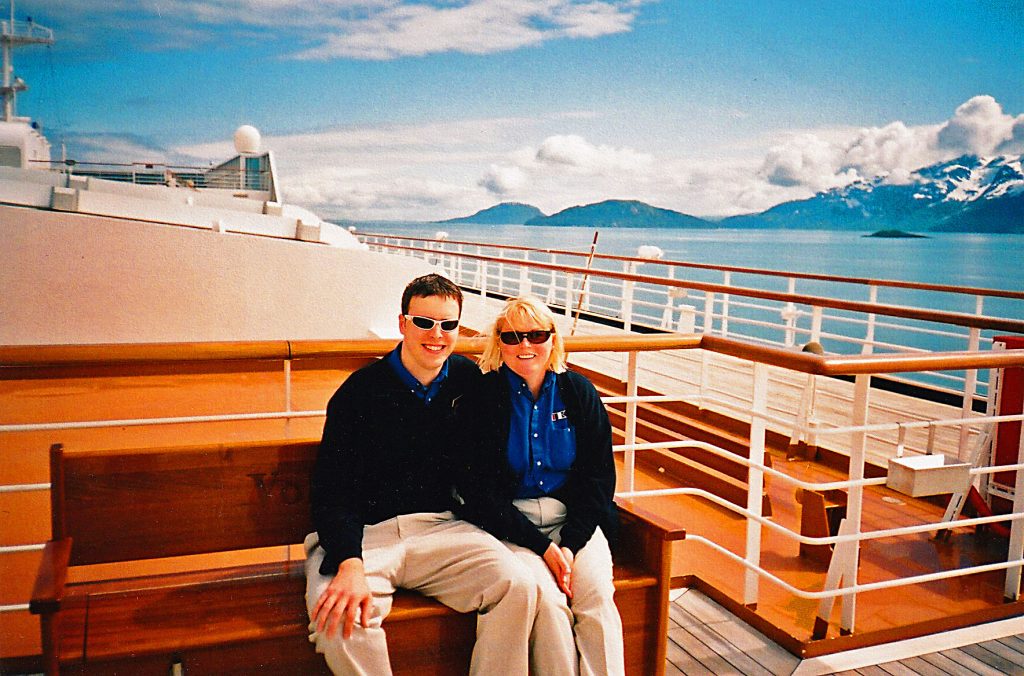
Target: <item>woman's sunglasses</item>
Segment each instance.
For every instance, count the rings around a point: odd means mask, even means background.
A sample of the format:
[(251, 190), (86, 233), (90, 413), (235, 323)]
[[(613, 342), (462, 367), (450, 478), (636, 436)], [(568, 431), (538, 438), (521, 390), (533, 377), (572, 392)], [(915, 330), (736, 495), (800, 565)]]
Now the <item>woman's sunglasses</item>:
[(531, 344), (535, 345), (544, 343), (549, 339), (553, 332), (549, 330), (533, 330), (525, 332), (505, 331), (499, 333), (499, 338), (503, 344), (512, 346), (519, 345), (524, 338)]
[(446, 332), (450, 332), (454, 331), (458, 328), (460, 320), (456, 319), (439, 320), (422, 316), (404, 315), (413, 325), (422, 330), (429, 331), (433, 329), (435, 325), (440, 325), (442, 331)]

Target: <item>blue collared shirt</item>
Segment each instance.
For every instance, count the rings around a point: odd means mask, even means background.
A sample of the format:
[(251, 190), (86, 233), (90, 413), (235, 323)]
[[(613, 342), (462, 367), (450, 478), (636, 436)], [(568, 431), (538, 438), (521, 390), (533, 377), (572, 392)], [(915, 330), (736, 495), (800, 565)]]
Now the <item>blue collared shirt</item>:
[(561, 398), (554, 373), (548, 371), (536, 402), (525, 380), (506, 367), (502, 367), (510, 385), (511, 413), (508, 443), (508, 455), (511, 466), (521, 481), (516, 498), (533, 498), (547, 495), (564, 484), (576, 455), (576, 445), (574, 429), (566, 414), (566, 408)]
[(385, 358), (403, 383), (409, 388), (411, 392), (425, 403), (429, 404), (439, 391), (448, 374), (448, 359), (444, 362), (439, 373), (432, 382), (427, 385), (421, 384), (408, 370), (401, 361), (402, 342), (388, 354)]

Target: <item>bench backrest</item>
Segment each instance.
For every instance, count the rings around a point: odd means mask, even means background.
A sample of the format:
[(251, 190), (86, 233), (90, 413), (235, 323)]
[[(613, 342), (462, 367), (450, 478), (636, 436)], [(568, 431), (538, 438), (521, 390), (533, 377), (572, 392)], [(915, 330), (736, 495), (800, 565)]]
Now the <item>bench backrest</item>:
[(51, 449), (52, 511), (54, 539), (73, 537), (71, 565), (79, 565), (207, 553), (300, 543), (310, 530), (309, 479), (317, 451), (316, 441), (286, 441), (195, 447), (68, 453), (58, 444)]

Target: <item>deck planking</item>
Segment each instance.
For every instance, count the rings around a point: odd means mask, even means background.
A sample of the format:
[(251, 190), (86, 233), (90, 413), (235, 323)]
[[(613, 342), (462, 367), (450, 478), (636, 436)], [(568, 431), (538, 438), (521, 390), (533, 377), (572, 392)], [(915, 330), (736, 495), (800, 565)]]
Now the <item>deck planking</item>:
[(928, 649), (928, 643), (919, 641), (918, 654), (892, 661), (891, 656), (902, 648), (897, 645), (876, 647), (873, 652), (863, 652), (858, 665), (842, 670), (832, 670), (823, 659), (800, 660), (759, 632), (751, 628), (698, 590), (684, 589), (673, 591), (675, 597), (670, 608), (669, 648), (665, 674), (733, 674), (746, 676), (761, 675), (775, 676), (839, 674), (845, 676), (993, 676), (1024, 673), (1024, 634), (1011, 635), (952, 648), (942, 648), (947, 635), (936, 635), (931, 642), (935, 649)]

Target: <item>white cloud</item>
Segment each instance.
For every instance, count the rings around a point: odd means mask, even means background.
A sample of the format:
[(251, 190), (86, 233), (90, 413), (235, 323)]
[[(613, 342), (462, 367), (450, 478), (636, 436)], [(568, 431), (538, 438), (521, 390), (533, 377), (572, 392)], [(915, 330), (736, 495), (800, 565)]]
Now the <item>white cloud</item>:
[(1004, 143), (1014, 138), (1014, 125), (1024, 125), (1024, 113), (1015, 118), (1004, 113), (1000, 104), (991, 95), (976, 96), (959, 106), (956, 110), (954, 116), (939, 129), (937, 136), (939, 147), (953, 151), (983, 155), (991, 154)]
[(950, 119), (938, 124), (911, 127), (898, 120), (883, 127), (864, 128), (852, 131), (840, 138), (823, 136), (816, 132), (794, 135), (769, 150), (760, 172), (770, 184), (786, 187), (802, 186), (811, 191), (845, 185), (856, 180), (887, 176), (890, 182), (906, 182), (913, 171), (923, 166), (964, 154), (991, 155), (997, 152), (1020, 152), (1024, 142), (1024, 115), (1014, 117), (1004, 113), (999, 103), (989, 95), (978, 95), (958, 107)]
[(930, 126), (909, 128), (902, 122), (897, 121), (880, 128), (861, 129), (842, 151), (842, 164), (855, 170), (857, 176), (866, 178), (903, 170), (909, 171), (935, 161), (938, 154), (936, 150), (936, 127)]
[[(506, 163), (507, 148), (518, 146), (532, 133), (538, 121), (518, 118), (488, 118), (434, 122), (420, 125), (392, 125), (377, 127), (350, 127), (290, 135), (263, 134), (263, 148), (275, 151), (285, 199), (310, 207), (323, 216), (368, 220), (385, 219), (431, 219), (460, 215), (491, 205), (498, 191), (517, 191), (525, 179), (519, 169)], [(234, 151), (231, 142), (227, 141), (177, 148), (178, 152), (210, 160), (228, 158)], [(493, 167), (489, 185), (480, 178), (482, 167)]]
[(345, 22), (320, 44), (296, 54), (297, 58), (322, 59), (341, 57), (379, 60), (446, 52), (485, 54), (512, 50), (559, 38), (593, 38), (630, 30), (635, 14), (634, 3), (615, 0), (465, 0), (438, 6), (419, 4), (399, 4), (367, 12), (365, 18)]
[[(918, 167), (956, 156), (968, 148), (946, 148), (939, 141), (940, 130), (958, 125), (974, 130), (964, 135), (975, 151), (1024, 141), (1024, 116), (993, 115), (991, 106), (961, 106), (948, 120), (932, 125), (910, 126), (898, 121), (879, 127), (793, 130), (769, 139), (753, 140), (700, 157), (666, 145), (649, 152), (620, 144), (594, 142), (601, 123), (591, 115), (560, 111), (541, 118), (492, 118), (440, 121), (425, 124), (338, 128), (284, 136), (264, 135), (264, 146), (276, 152), (286, 199), (308, 206), (324, 216), (356, 219), (431, 220), (464, 215), (505, 200), (532, 203), (549, 214), (571, 206), (615, 198), (634, 199), (696, 215), (727, 215), (764, 210), (783, 201), (807, 198), (817, 191), (882, 174), (891, 182), (907, 182)], [(220, 160), (234, 152), (229, 141), (174, 149), (170, 153)], [(586, 127), (586, 135), (571, 131)]]
[(1001, 153), (1007, 154), (1024, 153), (1024, 114), (1017, 116), (1011, 130), (1011, 137), (1002, 144), (997, 150)]
[(526, 173), (520, 167), (512, 166), (500, 166), (492, 164), (482, 178), (478, 181), (478, 185), (485, 188), (491, 193), (500, 196), (508, 195), (522, 189), (527, 183)]
[[(127, 157), (136, 162), (160, 164), (189, 165), (197, 163), (197, 158), (190, 154), (169, 150), (146, 138), (129, 134), (97, 133), (93, 134), (65, 133), (60, 137), (66, 146), (67, 156), (72, 159), (85, 162), (106, 163), (123, 163)], [(58, 153), (52, 153), (55, 159)]]
[(564, 34), (569, 37), (586, 38), (593, 38), (605, 35), (629, 31), (634, 17), (628, 6), (622, 3), (606, 2), (585, 2), (580, 4), (566, 3), (556, 6), (552, 13)]
[(837, 185), (835, 168), (841, 155), (840, 151), (831, 144), (811, 134), (800, 134), (783, 145), (770, 148), (764, 160), (762, 173), (768, 182), (777, 186), (790, 187), (804, 185), (816, 190), (826, 189)]
[(36, 4), (60, 16), (89, 24), (102, 35), (114, 27), (121, 31), (145, 33), (147, 48), (174, 48), (176, 38), (187, 34), (189, 43), (222, 40), (224, 32), (246, 42), (258, 42), (269, 36), (295, 39), (296, 44), (308, 46), (296, 50), (292, 57), (303, 59), (346, 58), (376, 60), (450, 52), (487, 54), (517, 49), (560, 38), (588, 39), (630, 31), (641, 0), (437, 0), (433, 3), (389, 0), (320, 0), (314, 3), (303, 0), (163, 0), (141, 3), (118, 0), (41, 0)]
[(605, 145), (594, 145), (579, 135), (556, 135), (545, 138), (534, 156), (538, 164), (587, 174), (630, 173), (647, 170), (653, 164), (653, 158), (650, 154), (639, 153), (630, 148), (616, 148)]

